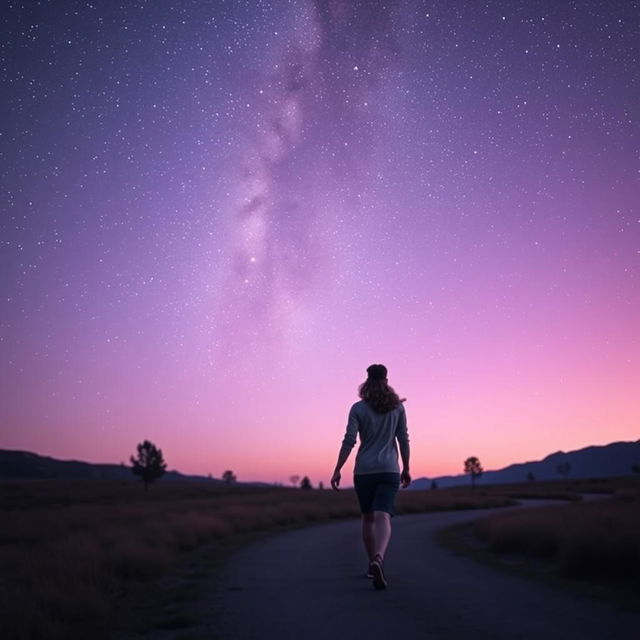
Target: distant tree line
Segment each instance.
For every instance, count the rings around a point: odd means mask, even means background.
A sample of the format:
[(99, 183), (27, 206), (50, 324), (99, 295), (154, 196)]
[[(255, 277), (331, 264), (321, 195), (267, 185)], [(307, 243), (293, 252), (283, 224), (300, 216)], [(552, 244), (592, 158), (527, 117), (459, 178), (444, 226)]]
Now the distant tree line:
[[(167, 466), (164, 460), (162, 450), (147, 439), (137, 445), (136, 454), (130, 457), (133, 474), (140, 477), (147, 491), (150, 484), (164, 475)], [(464, 473), (470, 476), (472, 492), (475, 490), (476, 481), (481, 477), (484, 470), (477, 456), (470, 456), (464, 462)], [(312, 490), (313, 486), (308, 476), (301, 477), (294, 473), (289, 479), (293, 487), (298, 487), (304, 490)], [(567, 481), (572, 468), (570, 463), (565, 461), (556, 465), (556, 471)], [(222, 473), (222, 479), (228, 486), (237, 482), (237, 477), (232, 470), (228, 469)], [(640, 473), (640, 463), (635, 463), (630, 466), (633, 473)], [(529, 472), (526, 479), (531, 483), (536, 479), (533, 473)], [(431, 482), (431, 490), (439, 488), (434, 478)], [(323, 483), (319, 482), (318, 488), (323, 490)]]
[[(167, 466), (164, 460), (162, 450), (148, 440), (144, 440), (143, 442), (137, 445), (137, 450), (136, 454), (131, 456), (132, 471), (134, 475), (139, 476), (144, 484), (145, 490), (148, 490), (148, 486), (163, 475)], [(308, 476), (301, 477), (298, 475), (291, 475), (290, 480), (294, 487), (298, 487), (304, 490), (312, 490), (313, 486)], [(222, 473), (221, 478), (227, 486), (232, 485), (237, 482), (237, 476), (232, 470), (228, 469)], [(318, 487), (322, 490), (323, 486), (321, 482)]]

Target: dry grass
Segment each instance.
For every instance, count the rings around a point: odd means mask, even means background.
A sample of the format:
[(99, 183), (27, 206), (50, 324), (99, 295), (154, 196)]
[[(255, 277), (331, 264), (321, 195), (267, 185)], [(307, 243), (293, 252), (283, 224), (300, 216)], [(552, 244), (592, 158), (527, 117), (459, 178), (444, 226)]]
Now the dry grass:
[[(613, 495), (617, 493), (624, 492), (633, 494), (640, 491), (640, 475), (605, 478), (573, 479), (565, 480), (550, 480), (510, 484), (488, 485), (480, 483), (476, 490), (481, 495), (494, 495), (507, 496), (517, 499), (552, 499), (574, 501), (581, 501), (583, 494), (600, 494)], [(458, 491), (464, 490), (459, 486)]]
[[(2, 526), (0, 530), (0, 626), (3, 638), (26, 640), (45, 638), (49, 640), (91, 637), (95, 640), (106, 637), (114, 604), (132, 588), (163, 576), (185, 559), (185, 553), (206, 545), (220, 544), (236, 535), (359, 515), (353, 491), (304, 491), (295, 489), (225, 488), (209, 484), (157, 484), (146, 494), (136, 482), (128, 484), (99, 481), (42, 480), (0, 483), (0, 507), (2, 511)], [(397, 503), (399, 513), (505, 505), (504, 498), (441, 490), (436, 492), (404, 492)]]
[[(79, 638), (97, 640), (108, 637), (115, 605), (135, 590), (139, 591), (183, 565), (193, 551), (208, 548), (223, 550), (243, 535), (358, 515), (357, 501), (352, 491), (304, 491), (296, 489), (225, 487), (209, 483), (158, 483), (146, 494), (139, 484), (103, 481), (37, 480), (0, 483), (0, 625), (3, 640), (70, 639)], [(604, 505), (577, 505), (570, 518), (556, 517), (554, 510), (544, 510), (540, 515), (504, 514), (505, 519), (495, 516), (481, 529), (491, 544), (532, 553), (550, 553), (559, 558), (568, 571), (579, 572), (581, 567), (634, 566), (638, 572), (637, 542), (640, 538), (638, 503), (628, 501), (636, 495), (634, 486), (600, 481), (597, 489), (627, 493), (627, 501), (613, 506), (611, 512), (601, 510)], [(472, 495), (467, 487), (434, 491), (400, 492), (398, 514), (498, 506), (508, 503), (505, 495), (527, 492), (531, 495), (564, 495), (575, 492), (561, 482), (535, 486), (481, 487)], [(576, 525), (565, 530), (566, 520), (576, 521)], [(607, 545), (593, 542), (607, 540)]]
[(609, 500), (579, 504), (554, 506), (538, 509), (499, 513), (477, 522), (475, 526), (476, 534), (487, 543), (492, 551), (499, 553), (519, 554), (532, 558), (542, 558), (551, 561), (563, 575), (575, 578), (592, 579), (621, 579), (634, 578), (640, 575), (640, 498), (637, 492), (630, 491), (621, 493)]

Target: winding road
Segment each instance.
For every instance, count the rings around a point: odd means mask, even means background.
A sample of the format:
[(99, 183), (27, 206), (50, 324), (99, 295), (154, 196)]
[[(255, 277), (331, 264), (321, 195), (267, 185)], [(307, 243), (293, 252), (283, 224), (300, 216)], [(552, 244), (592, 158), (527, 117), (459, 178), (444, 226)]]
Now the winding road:
[(498, 571), (442, 548), (434, 540), (435, 532), (445, 526), (475, 519), (486, 511), (412, 515), (394, 518), (393, 538), (387, 556), (386, 571), (390, 587), (385, 591), (375, 591), (365, 575), (366, 562), (359, 538), (359, 523), (353, 521), (327, 524), (282, 534), (254, 544), (236, 553), (211, 588), (210, 616), (198, 630), (205, 636), (226, 640), (327, 640), (333, 638), (356, 639), (475, 639), (613, 640), (634, 637), (640, 628), (640, 614), (621, 611), (611, 606)]

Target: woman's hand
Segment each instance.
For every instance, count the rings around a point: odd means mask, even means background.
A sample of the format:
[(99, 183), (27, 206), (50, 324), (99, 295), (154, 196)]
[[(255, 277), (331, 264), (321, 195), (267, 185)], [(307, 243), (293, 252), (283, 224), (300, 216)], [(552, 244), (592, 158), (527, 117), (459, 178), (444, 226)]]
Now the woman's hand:
[(410, 474), (408, 470), (404, 469), (403, 469), (401, 473), (401, 484), (402, 488), (407, 488), (411, 483), (412, 479)]
[(331, 479), (331, 485), (334, 490), (339, 491), (339, 486), (341, 478), (341, 475), (339, 471), (335, 471)]

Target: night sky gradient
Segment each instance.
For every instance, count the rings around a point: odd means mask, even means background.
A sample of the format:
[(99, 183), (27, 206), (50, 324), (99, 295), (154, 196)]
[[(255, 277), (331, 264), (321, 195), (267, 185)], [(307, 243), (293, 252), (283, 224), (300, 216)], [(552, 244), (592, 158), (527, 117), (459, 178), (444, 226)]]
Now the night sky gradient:
[(0, 447), (92, 461), (124, 462), (143, 438), (162, 447), (170, 469), (219, 476), (229, 467), (242, 480), (285, 481), (293, 473), (328, 482), (349, 411), (369, 363), (388, 365), (390, 382), (406, 400), (415, 476), (460, 473), (463, 459), (476, 454), (487, 469), (544, 456), (552, 451), (640, 438), (640, 74), (640, 3), (632, 0), (389, 1), (59, 1), (8, 2), (2, 16), (2, 176)]

